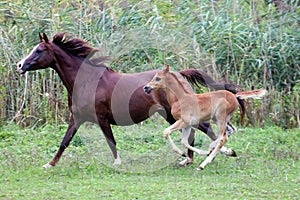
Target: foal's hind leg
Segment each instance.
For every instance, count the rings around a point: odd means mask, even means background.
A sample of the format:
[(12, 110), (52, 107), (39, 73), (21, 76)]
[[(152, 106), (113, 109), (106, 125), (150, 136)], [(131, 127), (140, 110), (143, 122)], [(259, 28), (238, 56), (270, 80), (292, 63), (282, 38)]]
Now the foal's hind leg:
[(188, 139), (191, 131), (191, 127), (186, 127), (188, 128), (183, 128), (182, 131), (182, 139), (181, 144), (182, 142), (183, 146), (197, 153), (202, 156), (210, 154), (209, 153), (209, 151), (205, 151), (191, 146), (190, 147)]
[[(210, 151), (212, 151), (215, 147), (217, 143), (217, 138), (218, 138), (215, 134), (210, 124), (208, 123), (200, 123), (197, 128), (207, 134), (213, 142), (210, 145)], [(228, 156), (236, 157), (237, 155), (233, 149), (224, 146), (224, 147), (221, 148), (220, 152), (225, 155)], [(232, 124), (228, 129), (226, 127), (226, 132), (230, 135), (234, 133), (236, 129), (235, 128)]]
[(212, 162), (212, 161), (223, 146), (224, 146), (228, 139), (228, 135), (226, 133), (226, 124), (225, 120), (221, 122), (218, 122), (217, 121), (220, 134), (218, 140), (217, 138), (217, 142), (216, 146), (210, 154), (200, 165), (197, 169), (200, 170), (204, 169), (204, 167), (208, 164)]

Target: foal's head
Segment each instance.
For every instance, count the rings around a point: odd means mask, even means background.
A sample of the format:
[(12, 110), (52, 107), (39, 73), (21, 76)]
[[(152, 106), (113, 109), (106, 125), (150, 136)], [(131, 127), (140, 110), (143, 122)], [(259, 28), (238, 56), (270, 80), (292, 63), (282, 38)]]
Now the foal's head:
[(153, 90), (161, 89), (165, 89), (166, 87), (166, 77), (168, 72), (169, 74), (170, 70), (170, 66), (168, 65), (167, 64), (165, 69), (158, 72), (149, 83), (145, 86), (144, 87), (144, 92), (148, 94)]
[(53, 51), (47, 36), (44, 32), (43, 35), (39, 34), (40, 43), (36, 46), (34, 48), (29, 55), (22, 59), (17, 65), (17, 70), (22, 74), (26, 72), (26, 71), (30, 71), (34, 70), (43, 69), (54, 65), (55, 60)]

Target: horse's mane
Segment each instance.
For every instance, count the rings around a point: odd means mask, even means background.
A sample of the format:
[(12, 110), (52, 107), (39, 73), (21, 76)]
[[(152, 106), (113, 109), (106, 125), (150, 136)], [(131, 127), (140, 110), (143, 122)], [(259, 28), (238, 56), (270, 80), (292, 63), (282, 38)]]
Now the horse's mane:
[[(100, 51), (100, 49), (94, 48), (91, 46), (89, 42), (87, 42), (80, 38), (72, 38), (68, 35), (67, 35), (63, 32), (61, 33), (57, 33), (53, 38), (52, 42), (56, 45), (63, 49), (63, 50), (76, 57), (82, 58), (86, 60), (84, 61), (89, 63), (95, 66), (103, 66), (105, 61), (109, 60), (108, 57), (104, 56), (95, 56), (96, 53)], [(109, 68), (106, 66), (105, 66), (105, 67)]]
[(187, 93), (193, 92), (193, 90), (191, 86), (187, 80), (179, 73), (175, 72), (171, 72), (170, 70), (169, 74), (177, 80), (177, 81), (183, 88)]

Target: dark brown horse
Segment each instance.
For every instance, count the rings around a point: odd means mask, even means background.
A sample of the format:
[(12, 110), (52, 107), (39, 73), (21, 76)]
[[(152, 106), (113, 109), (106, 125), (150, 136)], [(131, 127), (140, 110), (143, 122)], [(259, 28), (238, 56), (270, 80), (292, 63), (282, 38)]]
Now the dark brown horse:
[[(81, 39), (75, 38), (69, 38), (63, 33), (57, 33), (50, 42), (46, 34), (39, 35), (40, 42), (31, 52), (31, 53), (17, 64), (19, 73), (51, 67), (57, 72), (68, 92), (68, 97), (69, 109), (71, 113), (68, 129), (54, 158), (47, 164), (43, 167), (50, 167), (56, 165), (64, 151), (68, 146), (73, 137), (82, 123), (89, 121), (98, 124), (101, 128), (112, 151), (115, 160), (115, 164), (120, 164), (121, 160), (117, 152), (116, 143), (111, 128), (111, 124), (123, 126), (138, 123), (146, 119), (154, 113), (157, 112), (163, 116), (172, 125), (175, 121), (170, 111), (170, 106), (166, 98), (166, 94), (162, 90), (146, 95), (143, 90), (143, 86), (150, 81), (158, 71), (156, 70), (132, 74), (123, 74), (116, 72), (109, 68), (103, 63), (106, 59), (105, 57), (96, 57), (97, 49), (93, 48), (86, 42)], [(226, 89), (234, 93), (236, 92), (234, 86), (230, 84), (217, 83), (206, 74), (198, 70), (191, 69), (180, 71), (180, 74), (185, 77), (191, 82), (195, 83), (199, 83), (212, 88), (219, 89)], [(212, 140), (216, 140), (217, 138), (208, 123), (201, 123), (197, 128), (206, 133)], [(193, 145), (194, 136), (193, 133), (190, 139), (191, 145)], [(194, 158), (192, 152), (188, 152), (190, 158)]]

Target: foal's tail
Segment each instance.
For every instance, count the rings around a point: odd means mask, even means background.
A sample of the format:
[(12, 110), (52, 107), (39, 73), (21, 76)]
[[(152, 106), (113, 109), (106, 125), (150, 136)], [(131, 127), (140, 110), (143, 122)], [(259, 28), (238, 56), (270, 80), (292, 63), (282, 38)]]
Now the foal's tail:
[(266, 95), (267, 91), (264, 89), (256, 89), (258, 90), (254, 90), (241, 92), (236, 93), (235, 96), (239, 99), (246, 99), (250, 98), (255, 99), (259, 99)]
[[(226, 90), (234, 94), (238, 94), (241, 87), (230, 83), (216, 82), (214, 79), (204, 72), (196, 69), (189, 69), (187, 70), (181, 70), (180, 73), (183, 77), (187, 79), (190, 83), (197, 86), (202, 85), (211, 89), (218, 90)], [(240, 123), (242, 123), (244, 119), (245, 115), (246, 108), (245, 106), (245, 102), (244, 98), (237, 98), (238, 101), (241, 109), (240, 113), (241, 117)]]

